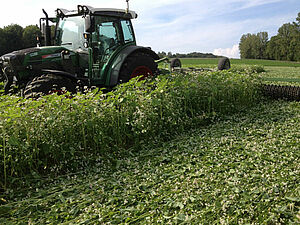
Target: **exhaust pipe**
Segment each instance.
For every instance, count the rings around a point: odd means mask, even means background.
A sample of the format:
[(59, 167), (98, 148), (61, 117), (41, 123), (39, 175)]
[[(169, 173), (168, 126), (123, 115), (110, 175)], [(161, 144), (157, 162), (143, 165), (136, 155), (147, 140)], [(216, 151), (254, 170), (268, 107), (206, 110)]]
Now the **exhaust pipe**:
[(128, 15), (129, 11), (129, 0), (126, 0), (127, 5), (126, 12)]
[(42, 10), (45, 15), (46, 21), (46, 23), (44, 36), (45, 38), (45, 46), (51, 46), (51, 27), (49, 25), (49, 18), (47, 13), (43, 8)]

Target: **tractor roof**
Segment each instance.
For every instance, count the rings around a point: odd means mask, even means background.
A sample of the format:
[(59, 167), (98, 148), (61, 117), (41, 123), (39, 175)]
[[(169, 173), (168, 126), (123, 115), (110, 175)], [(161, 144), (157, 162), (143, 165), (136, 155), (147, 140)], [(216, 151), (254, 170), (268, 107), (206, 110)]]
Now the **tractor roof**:
[(94, 8), (90, 6), (80, 5), (78, 5), (76, 10), (57, 9), (57, 11), (58, 15), (65, 16), (69, 16), (87, 14), (107, 16), (111, 16), (123, 18), (125, 17), (130, 19), (134, 19), (138, 16), (136, 12), (129, 10), (109, 8)]

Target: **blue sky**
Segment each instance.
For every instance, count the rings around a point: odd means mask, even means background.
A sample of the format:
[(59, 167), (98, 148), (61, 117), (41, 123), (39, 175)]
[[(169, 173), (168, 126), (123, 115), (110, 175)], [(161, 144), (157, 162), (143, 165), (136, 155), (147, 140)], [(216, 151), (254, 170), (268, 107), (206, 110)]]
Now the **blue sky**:
[[(282, 24), (294, 21), (300, 11), (300, 0), (130, 0), (130, 7), (137, 12), (139, 16), (134, 23), (138, 44), (144, 46), (151, 46), (153, 50), (158, 51), (185, 53), (196, 51), (199, 52), (207, 52), (237, 58), (239, 57), (238, 45), (241, 35), (247, 33), (256, 33), (262, 31), (267, 31), (270, 37), (276, 34), (278, 29)], [(37, 24), (40, 17), (44, 16), (41, 11), (43, 7), (49, 14), (54, 16), (54, 10), (58, 8), (75, 9), (77, 4), (84, 4), (99, 8), (125, 8), (126, 4), (125, 0), (88, 0), (84, 1), (70, 0), (53, 0), (49, 1), (33, 0), (9, 0), (2, 4), (2, 9), (0, 15), (0, 27), (14, 23), (20, 24), (24, 27), (31, 24)]]

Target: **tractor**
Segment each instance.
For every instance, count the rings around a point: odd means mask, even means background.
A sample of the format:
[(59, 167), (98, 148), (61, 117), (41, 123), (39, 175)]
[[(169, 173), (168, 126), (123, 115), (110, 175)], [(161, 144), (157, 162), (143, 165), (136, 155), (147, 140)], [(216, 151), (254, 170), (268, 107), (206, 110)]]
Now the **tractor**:
[[(63, 89), (73, 93), (80, 87), (91, 86), (112, 88), (120, 83), (126, 82), (134, 77), (140, 76), (145, 77), (154, 75), (157, 71), (157, 61), (160, 57), (148, 47), (137, 46), (131, 19), (136, 19), (138, 15), (133, 11), (129, 10), (128, 0), (127, 0), (127, 9), (95, 8), (83, 5), (78, 5), (76, 10), (56, 9), (56, 17), (49, 17), (47, 13), (43, 10), (45, 17), (40, 19), (40, 25), (43, 35), (40, 39), (40, 43), (37, 47), (25, 49), (3, 55), (0, 59), (0, 80), (5, 81), (4, 90), (7, 94), (11, 88), (13, 83), (22, 90), (24, 98), (34, 98), (41, 95), (46, 95), (52, 92), (58, 92)], [(55, 23), (55, 35), (51, 34), (51, 23)]]

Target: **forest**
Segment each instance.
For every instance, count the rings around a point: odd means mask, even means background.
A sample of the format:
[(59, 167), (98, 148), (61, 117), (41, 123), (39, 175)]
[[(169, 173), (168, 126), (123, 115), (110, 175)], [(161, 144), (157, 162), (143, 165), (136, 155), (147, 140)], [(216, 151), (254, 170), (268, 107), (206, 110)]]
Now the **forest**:
[(171, 52), (165, 53), (167, 52), (161, 51), (163, 52), (158, 52), (159, 57), (161, 58), (165, 57), (172, 58), (217, 58), (221, 56), (217, 56), (211, 53), (206, 53), (194, 52), (185, 54), (183, 53), (178, 53), (174, 54)]
[(39, 28), (35, 25), (31, 25), (27, 26), (24, 28), (21, 26), (17, 24), (12, 24), (10, 25), (3, 27), (5, 28), (0, 28), (0, 55), (1, 55), (17, 50), (25, 48), (33, 47), (37, 45), (37, 41), (36, 37), (41, 35), (41, 33)]
[(278, 33), (274, 36), (269, 39), (267, 32), (260, 32), (256, 34), (250, 34), (250, 33), (242, 35), (239, 45), (241, 59), (266, 59), (277, 60), (296, 61), (300, 61), (300, 12), (299, 12), (295, 22), (291, 23), (285, 23), (278, 29)]

